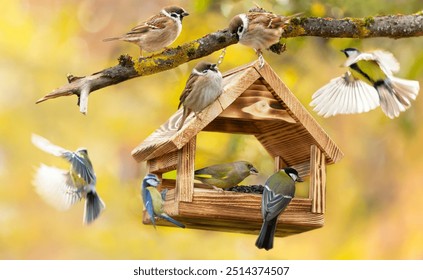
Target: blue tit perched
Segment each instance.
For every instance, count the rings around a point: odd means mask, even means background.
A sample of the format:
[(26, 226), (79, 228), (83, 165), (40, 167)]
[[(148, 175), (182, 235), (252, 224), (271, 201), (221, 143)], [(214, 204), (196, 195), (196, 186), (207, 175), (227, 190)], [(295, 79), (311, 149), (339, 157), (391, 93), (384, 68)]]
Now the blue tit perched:
[(277, 224), (277, 220), (280, 214), (284, 211), (295, 195), (295, 182), (301, 182), (303, 181), (299, 176), (297, 171), (292, 168), (284, 168), (269, 177), (265, 184), (263, 194), (262, 196), (261, 211), (263, 222), (259, 235), (255, 244), (260, 249), (269, 250), (273, 248), (273, 242)]
[(53, 144), (43, 137), (33, 134), (32, 137), (32, 142), (35, 146), (44, 151), (55, 156), (64, 158), (70, 163), (70, 167), (68, 171), (42, 164), (37, 170), (35, 178), (33, 182), (37, 192), (47, 203), (59, 210), (66, 210), (85, 197), (85, 203), (83, 219), (84, 224), (89, 224), (95, 220), (105, 208), (105, 204), (100, 198), (96, 191), (96, 176), (91, 162), (89, 158), (86, 148), (80, 148), (73, 152)]
[(172, 223), (181, 228), (185, 228), (185, 225), (175, 220), (168, 215), (163, 211), (163, 205), (167, 190), (165, 190), (161, 193), (157, 190), (157, 186), (161, 183), (159, 179), (155, 174), (147, 174), (142, 181), (141, 194), (144, 206), (150, 218), (150, 220), (154, 227), (156, 226), (155, 222), (155, 218), (158, 217), (162, 218)]
[(210, 105), (222, 94), (223, 90), (222, 76), (216, 64), (202, 61), (197, 64), (192, 71), (187, 81), (184, 89), (180, 96), (180, 102), (178, 106), (178, 110), (183, 104), (183, 115), (178, 128), (179, 131), (183, 126), (185, 121), (191, 112), (194, 112), (196, 117), (203, 110)]
[(226, 189), (235, 186), (241, 182), (250, 175), (257, 175), (258, 173), (257, 169), (250, 163), (246, 161), (238, 161), (236, 162), (226, 163), (209, 166), (204, 168), (200, 169), (194, 171), (194, 178), (199, 181), (212, 187), (217, 190), (222, 191), (222, 189)]
[(367, 112), (374, 109), (379, 106), (388, 117), (392, 119), (396, 117), (411, 106), (411, 100), (415, 100), (419, 92), (419, 82), (411, 80), (401, 79), (393, 76), (393, 73), (398, 72), (400, 67), (398, 62), (392, 54), (382, 50), (378, 50), (367, 53), (362, 53), (358, 50), (354, 48), (348, 48), (341, 51), (346, 55), (347, 59), (343, 66), (350, 68), (343, 76), (333, 79), (327, 84), (314, 93), (310, 104), (318, 114), (327, 117), (333, 116), (339, 114), (353, 114)]

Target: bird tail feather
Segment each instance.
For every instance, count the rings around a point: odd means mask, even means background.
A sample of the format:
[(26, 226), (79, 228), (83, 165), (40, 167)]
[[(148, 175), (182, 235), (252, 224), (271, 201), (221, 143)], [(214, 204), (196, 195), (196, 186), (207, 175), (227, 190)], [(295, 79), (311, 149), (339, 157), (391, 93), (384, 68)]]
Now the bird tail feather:
[(185, 225), (177, 221), (166, 214), (165, 215), (164, 213), (160, 215), (160, 217), (172, 223), (181, 228), (185, 228)]
[(88, 192), (86, 196), (86, 199), (84, 213), (84, 224), (89, 224), (95, 220), (105, 208), (105, 205), (96, 192)]
[(274, 234), (275, 236), (277, 218), (275, 218), (269, 221), (264, 221), (259, 235), (255, 244), (259, 249), (262, 249), (269, 250), (273, 248)]
[(415, 100), (418, 94), (419, 90), (419, 82), (417, 81), (403, 79), (395, 77), (390, 77), (389, 80), (385, 80), (384, 82), (377, 84), (375, 86), (378, 92), (380, 100), (380, 104), (383, 111), (388, 117), (392, 119), (399, 116), (400, 112), (402, 112), (409, 108), (411, 104), (411, 100)]

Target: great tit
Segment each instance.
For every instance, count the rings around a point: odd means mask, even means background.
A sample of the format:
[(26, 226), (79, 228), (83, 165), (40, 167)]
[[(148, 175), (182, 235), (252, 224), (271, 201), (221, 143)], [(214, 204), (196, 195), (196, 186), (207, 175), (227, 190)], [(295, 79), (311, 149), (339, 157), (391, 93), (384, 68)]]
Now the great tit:
[(350, 68), (343, 76), (333, 79), (327, 84), (314, 93), (310, 104), (318, 114), (327, 117), (333, 116), (339, 114), (353, 114), (367, 112), (380, 106), (385, 114), (392, 119), (399, 116), (400, 112), (404, 111), (410, 107), (411, 101), (417, 97), (419, 90), (419, 82), (411, 80), (401, 79), (393, 76), (393, 73), (398, 72), (400, 67), (398, 62), (392, 54), (386, 51), (378, 50), (367, 53), (362, 53), (358, 50), (354, 48), (347, 48), (341, 51), (346, 55), (347, 59), (343, 66)]
[(217, 190), (222, 191), (222, 189), (229, 188), (235, 186), (241, 182), (250, 175), (257, 175), (258, 173), (257, 169), (250, 163), (246, 161), (239, 161), (235, 162), (214, 165), (206, 167), (201, 169), (195, 170), (194, 174), (194, 178), (212, 187)]
[(261, 204), (261, 211), (263, 222), (259, 235), (255, 244), (260, 249), (269, 250), (273, 248), (273, 243), (278, 217), (284, 210), (292, 200), (295, 194), (295, 182), (301, 182), (303, 181), (296, 170), (292, 168), (284, 168), (269, 177), (265, 184)]
[(156, 226), (155, 217), (159, 217), (164, 219), (172, 223), (181, 228), (185, 228), (185, 225), (175, 220), (168, 215), (163, 211), (163, 205), (167, 190), (165, 190), (161, 193), (157, 190), (157, 186), (161, 183), (159, 179), (155, 174), (147, 174), (142, 181), (141, 194), (144, 206), (150, 218), (150, 220), (154, 227)]
[(69, 171), (64, 170), (42, 164), (37, 170), (34, 182), (36, 190), (45, 201), (59, 210), (67, 210), (78, 201), (85, 197), (85, 204), (83, 220), (84, 224), (89, 224), (95, 220), (105, 208), (105, 205), (98, 195), (95, 188), (96, 182), (96, 176), (91, 162), (89, 158), (87, 149), (83, 148), (79, 148), (75, 152), (69, 151), (53, 144), (43, 137), (33, 134), (32, 139), (33, 144), (42, 150), (50, 154), (66, 159), (70, 164)]

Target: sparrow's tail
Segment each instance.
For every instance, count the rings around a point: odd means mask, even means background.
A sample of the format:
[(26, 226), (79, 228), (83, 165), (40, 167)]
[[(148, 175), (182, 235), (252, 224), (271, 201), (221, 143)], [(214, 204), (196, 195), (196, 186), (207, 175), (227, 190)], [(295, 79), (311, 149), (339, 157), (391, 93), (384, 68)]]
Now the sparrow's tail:
[(86, 198), (84, 213), (84, 224), (89, 224), (95, 220), (105, 208), (105, 205), (96, 192), (92, 191), (91, 191), (87, 193)]
[(160, 217), (172, 223), (181, 228), (185, 228), (185, 225), (179, 222), (167, 215), (167, 214), (164, 213), (160, 215)]
[(262, 249), (269, 250), (273, 248), (273, 242), (276, 229), (277, 221), (277, 217), (269, 221), (264, 221), (262, 225), (262, 227), (256, 242), (255, 245), (260, 249)]
[(378, 92), (380, 100), (380, 104), (383, 111), (388, 117), (392, 119), (399, 116), (400, 112), (402, 112), (409, 108), (411, 104), (411, 100), (415, 100), (418, 94), (419, 90), (419, 83), (418, 81), (402, 79), (394, 77), (388, 77), (390, 78), (383, 81), (377, 81), (374, 85)]
[(182, 118), (180, 122), (178, 128), (178, 132), (183, 126), (185, 121), (189, 114), (190, 114), (191, 110), (188, 110), (190, 109), (184, 107), (183, 110)]

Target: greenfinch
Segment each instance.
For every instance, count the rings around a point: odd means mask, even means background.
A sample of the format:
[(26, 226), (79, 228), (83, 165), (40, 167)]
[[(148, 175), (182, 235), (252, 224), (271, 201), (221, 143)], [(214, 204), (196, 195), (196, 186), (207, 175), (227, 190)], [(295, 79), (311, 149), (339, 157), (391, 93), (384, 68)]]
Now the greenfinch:
[(194, 174), (194, 178), (199, 181), (212, 187), (217, 190), (227, 189), (235, 186), (241, 182), (250, 175), (257, 175), (258, 173), (257, 169), (250, 163), (246, 161), (235, 161), (237, 162), (226, 163), (209, 166), (201, 169), (195, 170)]

